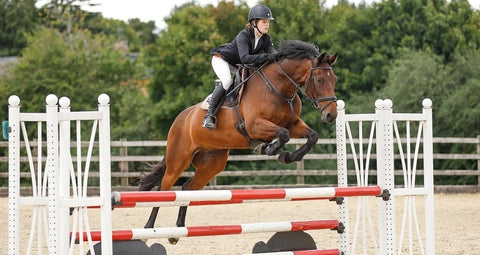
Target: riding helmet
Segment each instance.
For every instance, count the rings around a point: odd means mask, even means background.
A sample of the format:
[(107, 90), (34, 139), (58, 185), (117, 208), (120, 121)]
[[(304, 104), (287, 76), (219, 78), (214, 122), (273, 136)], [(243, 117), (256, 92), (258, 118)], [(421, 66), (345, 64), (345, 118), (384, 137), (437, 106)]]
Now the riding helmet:
[(263, 5), (257, 5), (253, 7), (252, 7), (249, 13), (248, 18), (248, 22), (250, 22), (255, 19), (263, 19), (274, 20), (274, 18), (271, 11), (267, 6)]

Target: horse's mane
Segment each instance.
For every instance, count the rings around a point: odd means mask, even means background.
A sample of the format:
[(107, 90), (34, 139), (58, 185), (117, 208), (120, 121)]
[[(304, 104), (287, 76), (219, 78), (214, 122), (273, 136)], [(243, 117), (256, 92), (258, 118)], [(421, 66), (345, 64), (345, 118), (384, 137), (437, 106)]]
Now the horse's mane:
[(290, 59), (297, 59), (306, 58), (311, 59), (316, 58), (320, 55), (318, 47), (316, 45), (298, 40), (284, 40), (279, 42), (279, 50), (277, 54), (277, 59), (289, 58)]

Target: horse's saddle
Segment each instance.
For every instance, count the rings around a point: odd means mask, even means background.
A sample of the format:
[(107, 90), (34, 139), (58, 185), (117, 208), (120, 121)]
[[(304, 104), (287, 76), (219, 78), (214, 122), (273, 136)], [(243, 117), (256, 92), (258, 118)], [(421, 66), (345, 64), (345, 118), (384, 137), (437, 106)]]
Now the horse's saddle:
[[(226, 97), (221, 107), (233, 108), (231, 107), (237, 106), (240, 101), (246, 77), (248, 77), (248, 69), (240, 64), (234, 76), (233, 81), (234, 81), (232, 85), (226, 93)], [(203, 101), (201, 104), (201, 109), (208, 109), (209, 104), (212, 94), (209, 94)], [(215, 80), (215, 86), (221, 86), (220, 80)]]

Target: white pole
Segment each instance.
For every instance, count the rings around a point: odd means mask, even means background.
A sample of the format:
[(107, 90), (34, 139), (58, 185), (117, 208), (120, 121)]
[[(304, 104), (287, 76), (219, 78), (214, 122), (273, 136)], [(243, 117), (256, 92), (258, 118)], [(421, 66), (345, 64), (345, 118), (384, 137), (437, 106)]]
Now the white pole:
[(20, 254), (20, 105), (20, 98), (14, 95), (9, 97), (8, 101), (9, 105), (9, 159), (8, 163), (9, 173), (9, 199), (8, 197), (9, 204), (8, 227), (8, 255), (16, 255)]
[[(337, 100), (337, 109), (336, 130), (337, 152), (337, 167), (338, 187), (348, 187), (347, 160), (346, 142), (345, 117), (345, 102), (342, 100)], [(349, 198), (345, 197), (342, 204), (339, 207), (339, 221), (344, 224), (345, 230), (340, 237), (340, 249), (345, 255), (349, 255), (349, 230), (350, 232), (349, 225), (348, 202), (348, 199)]]
[(435, 254), (435, 232), (434, 209), (434, 198), (433, 165), (433, 131), (432, 108), (432, 101), (428, 98), (423, 100), (422, 104), (423, 106), (423, 112), (427, 117), (427, 121), (425, 122), (424, 133), (424, 140), (423, 144), (424, 148), (424, 186), (426, 190), (427, 194), (425, 198), (425, 222), (426, 254)]
[(109, 96), (105, 94), (101, 94), (98, 98), (99, 103), (98, 108), (103, 114), (102, 118), (99, 122), (99, 148), (100, 182), (100, 196), (104, 201), (101, 207), (101, 227), (102, 235), (101, 233), (102, 242), (101, 246), (102, 250), (102, 254), (106, 255), (108, 254), (112, 254), (112, 227), (111, 204), (111, 156), (110, 151), (110, 131)]
[[(58, 174), (59, 188), (59, 195), (60, 199), (70, 198), (70, 167), (71, 163), (70, 154), (70, 120), (62, 120), (59, 124), (60, 135), (59, 150), (59, 160), (60, 166)], [(61, 205), (60, 210), (60, 235), (58, 241), (62, 254), (68, 254), (69, 250), (69, 242), (70, 222), (69, 218), (70, 216), (70, 208)], [(60, 107), (59, 111), (63, 113), (70, 113), (70, 100), (63, 96), (59, 101)]]
[(46, 97), (46, 114), (47, 136), (47, 161), (45, 171), (47, 171), (48, 185), (48, 195), (49, 239), (48, 246), (49, 254), (62, 254), (60, 245), (59, 244), (59, 238), (61, 237), (60, 226), (63, 224), (60, 212), (61, 204), (60, 206), (59, 181), (59, 156), (58, 133), (58, 107), (57, 105), (58, 99), (55, 95), (51, 94)]
[[(386, 189), (392, 194), (394, 187), (394, 161), (393, 138), (393, 118), (392, 101), (388, 99), (384, 100), (380, 100), (375, 101), (376, 113), (378, 117), (377, 134), (377, 184), (385, 190)], [(380, 250), (381, 254), (388, 254), (393, 255), (395, 251), (395, 215), (394, 198), (392, 195), (388, 201), (379, 200), (379, 230)]]

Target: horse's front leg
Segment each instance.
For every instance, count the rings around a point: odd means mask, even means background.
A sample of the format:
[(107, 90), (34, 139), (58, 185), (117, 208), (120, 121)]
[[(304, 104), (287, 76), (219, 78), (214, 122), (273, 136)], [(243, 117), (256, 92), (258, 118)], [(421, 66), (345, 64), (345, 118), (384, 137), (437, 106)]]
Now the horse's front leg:
[(283, 146), (290, 140), (290, 136), (288, 130), (280, 127), (279, 129), (279, 133), (278, 138), (267, 144), (264, 148), (264, 154), (269, 155), (273, 155), (278, 154), (278, 153)]
[(247, 131), (248, 131), (251, 138), (264, 141), (272, 141), (258, 145), (255, 151), (260, 154), (267, 155), (273, 155), (278, 154), (283, 147), (290, 139), (290, 132), (285, 128), (278, 126), (271, 122), (267, 120), (263, 119), (257, 119), (254, 126), (247, 127)]
[[(188, 207), (186, 206), (180, 206), (178, 214), (178, 216), (176, 224), (177, 227), (185, 227), (185, 222), (187, 210)], [(168, 240), (170, 244), (174, 245), (178, 243), (179, 239), (178, 237), (169, 237)]]
[[(185, 227), (185, 223), (187, 211), (188, 206), (180, 206), (179, 208), (177, 220), (176, 225), (178, 227)], [(178, 237), (169, 237), (168, 240), (170, 244), (174, 245), (178, 243), (179, 239)], [(190, 180), (189, 180), (182, 185), (182, 190), (189, 190), (189, 188)]]
[(304, 156), (305, 156), (318, 141), (318, 134), (312, 129), (306, 125), (303, 121), (299, 119), (292, 127), (290, 130), (290, 135), (294, 138), (307, 138), (307, 142), (301, 146), (296, 150), (292, 152), (284, 152), (279, 155), (278, 161), (282, 163), (290, 163), (294, 161), (298, 161), (302, 160)]

